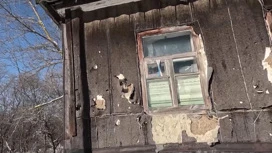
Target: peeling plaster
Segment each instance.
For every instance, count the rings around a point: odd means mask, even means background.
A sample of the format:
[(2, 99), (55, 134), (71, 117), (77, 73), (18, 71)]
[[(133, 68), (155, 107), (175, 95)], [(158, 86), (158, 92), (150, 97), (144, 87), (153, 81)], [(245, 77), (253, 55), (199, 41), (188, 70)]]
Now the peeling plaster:
[(204, 73), (206, 77), (207, 82), (209, 80), (208, 75), (208, 64), (206, 54), (204, 48), (203, 40), (202, 39), (201, 35), (199, 35), (199, 46), (200, 44), (199, 54), (201, 57), (201, 61), (204, 66)]
[(177, 143), (181, 143), (184, 141), (182, 137), (182, 131), (186, 131), (186, 132), (188, 136), (196, 139), (196, 142), (201, 143), (207, 143), (208, 145), (212, 145), (212, 143), (218, 142), (218, 138), (217, 137), (219, 129), (219, 122), (217, 118), (210, 119), (205, 115), (198, 115), (190, 116), (186, 114), (170, 114), (168, 115), (164, 114), (162, 115), (154, 115), (152, 118), (152, 129), (153, 139), (155, 143), (156, 144)]
[(121, 97), (127, 99), (129, 103), (133, 103), (133, 104), (137, 103), (137, 98), (135, 93), (135, 91), (136, 93), (135, 88), (133, 83), (128, 83), (127, 80), (123, 74), (120, 74), (114, 77), (118, 78), (119, 82), (119, 84), (121, 87)]
[[(217, 125), (217, 120), (215, 119), (209, 119), (207, 116), (202, 116), (199, 118), (192, 118), (191, 121), (192, 121), (191, 124), (191, 132), (196, 135), (203, 135), (208, 131), (213, 130)], [(206, 124), (206, 123), (210, 123), (211, 124)], [(212, 120), (213, 120), (215, 121), (213, 122)]]
[(204, 66), (203, 68), (205, 77), (206, 79), (207, 85), (209, 82), (209, 81), (211, 78), (213, 72), (213, 68), (208, 66), (208, 62), (205, 50), (204, 51), (204, 46), (202, 37), (199, 33), (198, 37), (199, 39), (198, 45), (199, 43), (199, 55), (201, 58), (202, 65)]
[(272, 60), (271, 49), (270, 47), (266, 47), (264, 60), (262, 62), (263, 67), (264, 71), (266, 69), (267, 71), (267, 75), (268, 79), (272, 84)]
[(101, 96), (103, 95), (97, 95), (97, 97), (93, 99), (95, 102), (95, 106), (96, 108), (101, 110), (105, 110), (106, 106), (105, 105), (105, 99)]
[(115, 123), (116, 126), (119, 126), (120, 124), (120, 120), (118, 119)]

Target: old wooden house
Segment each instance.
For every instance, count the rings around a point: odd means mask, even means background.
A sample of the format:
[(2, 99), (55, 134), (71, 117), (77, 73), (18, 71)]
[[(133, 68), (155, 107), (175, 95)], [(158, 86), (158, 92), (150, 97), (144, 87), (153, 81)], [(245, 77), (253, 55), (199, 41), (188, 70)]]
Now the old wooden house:
[(272, 71), (271, 32), (272, 16), (270, 12), (272, 2), (267, 0), (101, 0), (37, 0), (40, 4), (62, 29), (63, 35), (63, 40), (65, 95), (65, 148), (69, 152), (119, 153), (142, 153), (215, 152), (272, 152)]

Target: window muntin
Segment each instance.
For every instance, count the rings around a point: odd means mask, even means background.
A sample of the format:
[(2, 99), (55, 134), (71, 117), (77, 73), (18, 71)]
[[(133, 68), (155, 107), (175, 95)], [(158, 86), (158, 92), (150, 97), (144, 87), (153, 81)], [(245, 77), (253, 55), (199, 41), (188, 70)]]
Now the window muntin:
[(146, 98), (149, 110), (150, 109), (164, 108), (171, 107), (189, 105), (203, 105), (204, 103), (201, 87), (200, 79), (200, 75), (199, 68), (197, 62), (197, 55), (195, 51), (192, 39), (192, 35), (190, 31), (179, 31), (181, 32), (176, 32), (160, 34), (149, 36), (151, 35), (140, 37), (142, 44), (144, 73), (146, 73), (143, 86), (146, 88)]

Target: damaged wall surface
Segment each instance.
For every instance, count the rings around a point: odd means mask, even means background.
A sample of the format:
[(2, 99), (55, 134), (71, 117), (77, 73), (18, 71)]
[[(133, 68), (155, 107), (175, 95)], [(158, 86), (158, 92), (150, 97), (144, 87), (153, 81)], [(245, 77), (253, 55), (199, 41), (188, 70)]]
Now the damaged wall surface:
[[(109, 8), (96, 11), (94, 16), (88, 12), (83, 12), (84, 32), (81, 39), (85, 53), (81, 58), (86, 61), (86, 69), (82, 70), (86, 73), (87, 86), (90, 106), (92, 147), (97, 149), (113, 147), (156, 145), (175, 143), (200, 143), (210, 145), (219, 142), (223, 143), (244, 142), (272, 142), (272, 113), (270, 108), (272, 104), (271, 67), (271, 56), (270, 43), (261, 5), (258, 1), (250, 0), (229, 1), (225, 0), (205, 0), (197, 1), (187, 4), (181, 4), (174, 0), (162, 0), (158, 1), (148, 0), (144, 3), (130, 3), (123, 6), (117, 6), (115, 11), (108, 12)], [(184, 25), (192, 26), (197, 35), (202, 35), (203, 45), (207, 60), (207, 66), (213, 68), (213, 74), (208, 85), (212, 108), (208, 113), (193, 113), (187, 114), (182, 111), (174, 114), (170, 112), (149, 115), (144, 113), (142, 103), (139, 64), (137, 52), (137, 45), (136, 34), (143, 31), (167, 27)], [(115, 76), (120, 74), (124, 75), (128, 84), (133, 84), (133, 91), (139, 103), (134, 104), (122, 96), (123, 88), (121, 79)], [(113, 17), (102, 18), (110, 13), (121, 14)]]
[(185, 136), (195, 140), (191, 142), (202, 143), (208, 143), (209, 146), (213, 143), (218, 142), (217, 133), (218, 135), (219, 124), (218, 120), (213, 118), (208, 118), (207, 116), (201, 115), (190, 115), (192, 116), (185, 114), (174, 114), (168, 115), (162, 114), (164, 115), (156, 115), (152, 116), (152, 128), (153, 140), (154, 140), (156, 144), (179, 143), (187, 142), (188, 140), (185, 139)]

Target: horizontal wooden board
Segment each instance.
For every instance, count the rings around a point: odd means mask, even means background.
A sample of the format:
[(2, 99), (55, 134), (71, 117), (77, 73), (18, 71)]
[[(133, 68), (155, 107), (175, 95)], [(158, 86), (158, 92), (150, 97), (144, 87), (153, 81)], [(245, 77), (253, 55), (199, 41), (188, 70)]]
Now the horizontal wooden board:
[[(188, 144), (179, 145), (177, 144), (173, 144), (168, 146), (164, 146), (164, 148), (159, 152), (162, 153), (213, 153), (244, 153), (263, 152), (271, 152), (272, 148), (271, 143), (228, 143), (218, 144), (215, 146), (211, 147), (204, 144), (196, 144), (190, 143)], [(145, 153), (155, 153), (157, 148), (155, 145), (146, 145), (148, 146), (128, 147), (111, 148), (101, 149), (97, 149), (93, 150), (93, 153), (113, 153), (111, 152), (120, 153), (140, 153), (138, 152)]]

